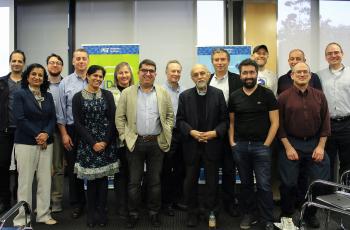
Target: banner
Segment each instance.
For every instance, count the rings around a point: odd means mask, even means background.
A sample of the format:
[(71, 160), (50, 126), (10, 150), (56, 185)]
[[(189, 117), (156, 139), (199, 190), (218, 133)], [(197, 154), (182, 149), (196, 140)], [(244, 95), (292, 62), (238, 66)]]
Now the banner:
[(114, 70), (116, 65), (121, 62), (127, 62), (131, 67), (134, 78), (135, 85), (138, 81), (137, 73), (139, 61), (139, 45), (135, 44), (83, 44), (82, 48), (86, 49), (89, 55), (89, 65), (100, 65), (104, 67), (106, 71), (106, 75), (104, 81), (104, 87), (105, 89), (109, 88), (114, 85)]
[(251, 54), (251, 46), (243, 45), (228, 45), (226, 46), (198, 46), (197, 49), (197, 57), (198, 63), (200, 63), (206, 65), (211, 73), (215, 72), (214, 71), (211, 60), (211, 54), (214, 49), (221, 48), (227, 50), (230, 55), (230, 63), (228, 68), (230, 72), (239, 73), (238, 67), (239, 63), (245, 59), (250, 58)]

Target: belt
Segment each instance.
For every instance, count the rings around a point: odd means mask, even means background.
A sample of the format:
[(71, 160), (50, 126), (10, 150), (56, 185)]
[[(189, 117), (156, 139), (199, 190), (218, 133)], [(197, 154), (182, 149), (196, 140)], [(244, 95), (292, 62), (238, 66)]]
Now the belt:
[(297, 140), (307, 141), (317, 138), (316, 134), (315, 136), (303, 137), (302, 137), (288, 136), (290, 137)]
[(144, 136), (138, 135), (138, 138), (137, 139), (143, 142), (152, 142), (157, 141), (157, 135), (148, 135)]
[(341, 122), (346, 121), (350, 119), (350, 115), (346, 116), (340, 116), (331, 118), (331, 121), (336, 122)]

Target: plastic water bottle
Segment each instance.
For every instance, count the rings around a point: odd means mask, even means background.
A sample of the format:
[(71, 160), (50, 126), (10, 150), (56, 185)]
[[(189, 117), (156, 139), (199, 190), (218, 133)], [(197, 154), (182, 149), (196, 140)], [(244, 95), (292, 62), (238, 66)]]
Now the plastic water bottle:
[(216, 218), (213, 211), (211, 211), (209, 215), (209, 221), (208, 225), (209, 229), (216, 229)]

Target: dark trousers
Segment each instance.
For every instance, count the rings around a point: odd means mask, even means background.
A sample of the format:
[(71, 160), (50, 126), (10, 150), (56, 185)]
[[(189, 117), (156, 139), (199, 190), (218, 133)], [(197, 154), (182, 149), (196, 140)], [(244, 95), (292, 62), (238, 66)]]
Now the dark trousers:
[(183, 186), (185, 174), (185, 169), (182, 152), (180, 137), (180, 133), (174, 128), (172, 138), (171, 147), (169, 152), (165, 154), (163, 165), (162, 176), (162, 202), (163, 206), (168, 206), (173, 204), (177, 202), (182, 198), (183, 194)]
[[(320, 162), (316, 162), (312, 160), (312, 154), (318, 143), (319, 139), (317, 138), (312, 139), (306, 141), (293, 138), (287, 138), (291, 144), (296, 150), (299, 156), (299, 160), (292, 161), (287, 158), (286, 152), (284, 148), (282, 148), (279, 154), (279, 170), (281, 178), (281, 184), (280, 188), (281, 198), (281, 207), (282, 215), (287, 216), (292, 216), (294, 212), (295, 203), (297, 198), (297, 191), (299, 170), (302, 162), (304, 168), (304, 172), (312, 182), (317, 179), (329, 180), (329, 158), (325, 152), (324, 159)], [(315, 215), (317, 209), (313, 208), (309, 208), (307, 211), (306, 216), (311, 215)], [(315, 191), (314, 195), (320, 195), (324, 193), (321, 188), (313, 190)]]
[(331, 179), (332, 181), (336, 181), (335, 172), (335, 160), (338, 153), (340, 165), (339, 176), (346, 170), (350, 169), (350, 118), (349, 120), (339, 121), (331, 120), (331, 136), (327, 139), (326, 150), (328, 154), (330, 159)]
[[(241, 181), (241, 188), (240, 205), (244, 214), (254, 214), (256, 209), (256, 198), (257, 200), (257, 207), (263, 222), (273, 222), (273, 197), (271, 185), (271, 155), (270, 148), (263, 145), (263, 142), (257, 142), (244, 141), (240, 142), (237, 142), (236, 146), (232, 149), (234, 159), (237, 165)], [(254, 180), (253, 171), (255, 175), (257, 192), (254, 191)]]
[(128, 172), (128, 164), (126, 156), (126, 148), (125, 146), (118, 149), (118, 153), (120, 157), (120, 161), (119, 172), (114, 175), (114, 185), (116, 197), (117, 205), (116, 204), (118, 213), (123, 215), (127, 215), (128, 211), (128, 207), (127, 203), (128, 199), (128, 183), (129, 179)]
[(185, 162), (186, 164), (186, 174), (184, 184), (184, 193), (185, 201), (188, 206), (188, 213), (198, 213), (198, 208), (199, 204), (198, 199), (198, 181), (200, 173), (200, 167), (204, 165), (205, 181), (205, 187), (204, 202), (204, 207), (206, 211), (217, 211), (218, 186), (218, 182), (219, 178), (218, 176), (219, 160), (209, 160), (206, 153), (204, 151), (204, 147), (198, 147), (194, 162), (189, 163)]
[(67, 125), (66, 127), (68, 135), (71, 137), (74, 144), (73, 148), (70, 152), (65, 149), (65, 156), (67, 163), (67, 171), (69, 179), (69, 201), (71, 205), (75, 208), (83, 208), (85, 205), (86, 201), (84, 189), (84, 182), (82, 179), (78, 179), (76, 174), (74, 174), (74, 167), (76, 160), (77, 153), (76, 150), (78, 144), (77, 141), (74, 125)]
[[(106, 223), (107, 221), (107, 216), (106, 209), (108, 190), (108, 178), (106, 177), (101, 177), (103, 178), (99, 178), (92, 180), (88, 180), (87, 183), (87, 202), (88, 206), (87, 217), (87, 223)], [(95, 214), (96, 212), (98, 215), (98, 217), (96, 221)]]
[(141, 203), (141, 187), (142, 181), (144, 174), (144, 163), (146, 163), (146, 172), (145, 177), (147, 189), (147, 206), (149, 214), (152, 215), (159, 213), (161, 206), (161, 175), (163, 163), (164, 154), (159, 147), (157, 141), (144, 141), (140, 138), (138, 138), (135, 144), (134, 152), (130, 152), (127, 148), (126, 157), (128, 162), (129, 170), (128, 197), (128, 204), (129, 214), (133, 216), (138, 216)]
[(227, 142), (225, 142), (224, 155), (223, 153), (221, 162), (222, 172), (222, 201), (224, 206), (235, 205), (236, 193), (235, 195), (236, 175), (236, 167), (235, 162), (233, 159), (233, 155), (232, 155), (230, 146), (227, 137)]
[(9, 129), (5, 131), (0, 131), (0, 202), (2, 202), (6, 207), (10, 207), (11, 202), (10, 181), (10, 172), (9, 170), (11, 162), (11, 156), (14, 143), (14, 135), (15, 129)]

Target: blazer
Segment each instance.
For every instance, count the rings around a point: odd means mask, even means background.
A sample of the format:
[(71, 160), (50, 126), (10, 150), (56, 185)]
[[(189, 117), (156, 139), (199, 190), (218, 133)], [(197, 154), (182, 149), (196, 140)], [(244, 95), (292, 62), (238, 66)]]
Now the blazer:
[[(125, 142), (130, 152), (134, 151), (135, 144), (138, 136), (136, 123), (137, 103), (138, 91), (139, 85), (133, 85), (123, 90), (120, 97), (117, 108), (115, 120), (117, 129), (119, 133), (119, 137), (122, 142), (126, 141)], [(162, 130), (160, 134), (157, 138), (158, 145), (163, 152), (168, 152), (170, 148), (171, 140), (172, 130), (174, 123), (174, 115), (170, 96), (165, 89), (158, 85), (154, 85), (156, 91), (157, 101), (160, 118), (160, 122)]]
[(9, 125), (9, 113), (8, 109), (9, 99), (9, 91), (8, 80), (10, 76), (11, 73), (9, 73), (9, 74), (0, 78), (0, 131), (4, 131)]
[[(243, 84), (241, 80), (239, 75), (235, 73), (228, 71), (228, 77), (229, 91), (229, 95), (231, 95), (231, 93), (240, 88), (244, 85)], [(210, 78), (209, 79), (208, 85), (209, 85), (214, 75), (215, 74), (211, 74)]]
[(55, 107), (52, 95), (49, 92), (43, 93), (44, 101), (42, 102), (40, 107), (32, 92), (27, 88), (23, 88), (15, 92), (14, 97), (14, 114), (16, 121), (16, 127), (15, 138), (14, 142), (18, 144), (37, 145), (35, 138), (39, 133), (44, 132), (49, 135), (47, 142), (49, 144), (53, 142), (53, 133), (55, 128), (56, 122), (56, 118)]
[(211, 131), (216, 130), (218, 137), (208, 141), (205, 145), (205, 153), (210, 160), (216, 160), (220, 158), (222, 153), (224, 142), (224, 138), (227, 138), (227, 133), (229, 122), (227, 108), (224, 96), (221, 90), (211, 86), (208, 86), (206, 97), (206, 114), (198, 114), (196, 105), (197, 89), (194, 87), (183, 92), (179, 97), (179, 105), (176, 120), (177, 128), (179, 128), (182, 138), (182, 143), (185, 163), (190, 164), (194, 162), (197, 151), (198, 142), (190, 134), (191, 129), (198, 130), (198, 126), (199, 116), (205, 116), (207, 125), (206, 130)]
[(78, 134), (78, 140), (82, 140), (86, 143), (90, 144), (91, 146), (100, 141), (105, 141), (108, 145), (116, 141), (116, 130), (114, 121), (116, 108), (112, 92), (102, 89), (101, 90), (103, 99), (106, 101), (107, 107), (105, 115), (106, 115), (108, 122), (107, 130), (106, 135), (104, 140), (96, 140), (86, 128), (83, 119), (84, 119), (83, 108), (83, 97), (81, 91), (77, 93), (73, 96), (72, 105), (75, 129)]

